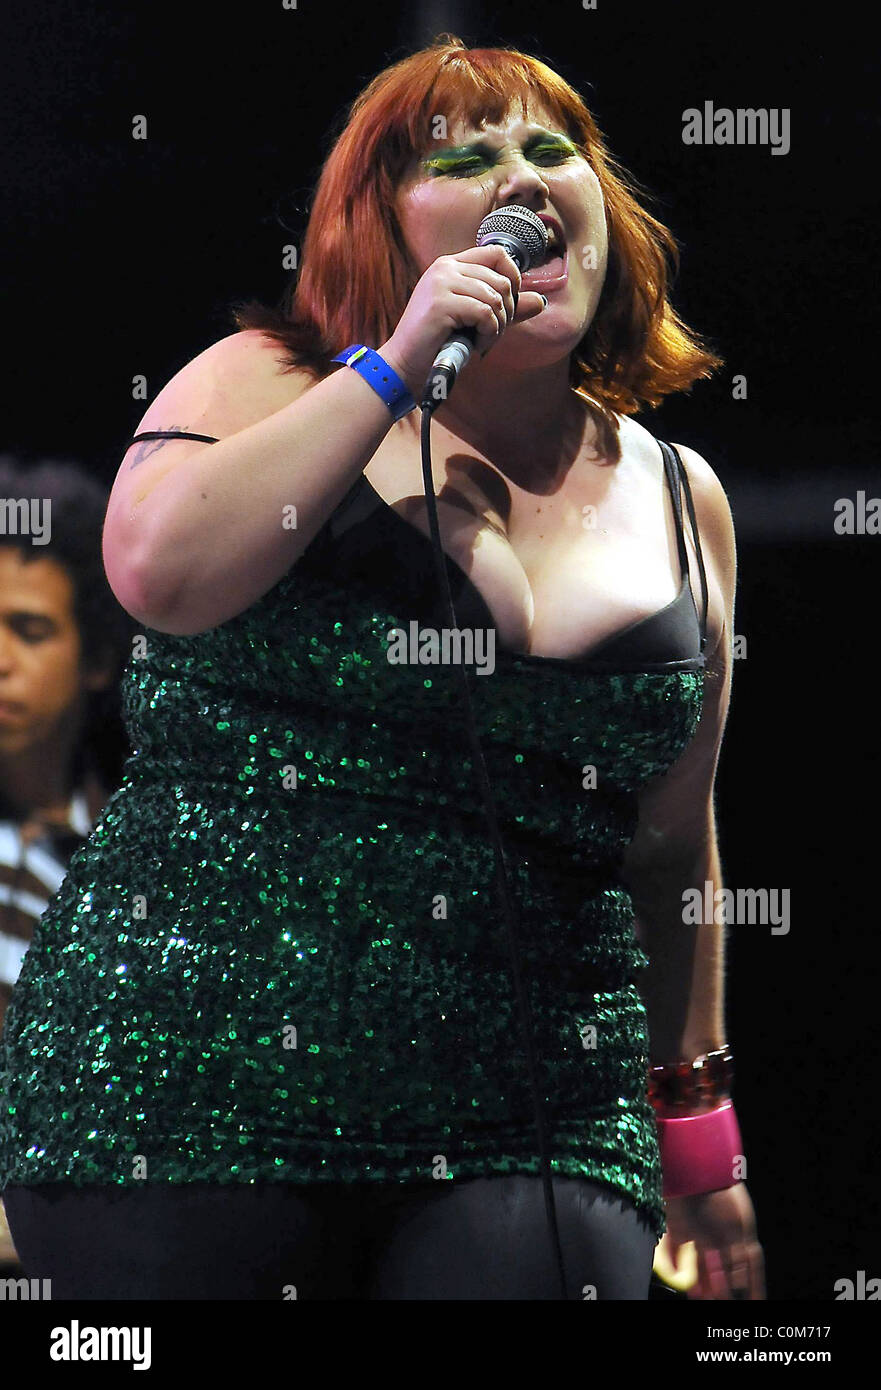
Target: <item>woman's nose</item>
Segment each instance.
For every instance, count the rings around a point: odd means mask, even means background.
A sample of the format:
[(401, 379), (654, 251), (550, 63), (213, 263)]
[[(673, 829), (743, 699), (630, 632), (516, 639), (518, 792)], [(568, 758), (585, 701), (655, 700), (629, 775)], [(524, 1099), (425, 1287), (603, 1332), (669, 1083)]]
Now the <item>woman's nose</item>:
[(539, 192), (545, 197), (549, 196), (549, 189), (539, 170), (522, 156), (513, 160), (507, 170), (498, 190), (499, 202), (503, 203), (518, 198), (522, 201), (526, 200), (524, 195), (533, 196)]

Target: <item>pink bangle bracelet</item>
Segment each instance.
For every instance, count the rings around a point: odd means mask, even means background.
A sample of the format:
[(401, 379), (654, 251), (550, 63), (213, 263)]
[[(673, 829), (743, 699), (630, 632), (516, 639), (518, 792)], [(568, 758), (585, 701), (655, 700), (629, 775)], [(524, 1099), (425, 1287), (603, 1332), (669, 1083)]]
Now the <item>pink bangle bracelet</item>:
[(663, 1176), (663, 1194), (665, 1198), (693, 1195), (729, 1188), (741, 1180), (735, 1174), (736, 1161), (743, 1158), (742, 1141), (733, 1103), (727, 1099), (715, 1109), (698, 1115), (673, 1118), (656, 1118)]

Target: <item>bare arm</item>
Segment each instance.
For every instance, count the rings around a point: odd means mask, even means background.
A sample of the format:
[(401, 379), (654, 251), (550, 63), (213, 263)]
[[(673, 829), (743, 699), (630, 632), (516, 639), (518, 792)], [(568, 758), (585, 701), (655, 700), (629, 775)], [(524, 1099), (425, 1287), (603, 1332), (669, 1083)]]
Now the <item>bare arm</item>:
[(686, 925), (683, 921), (683, 892), (711, 882), (713, 893), (723, 885), (715, 819), (714, 783), (730, 700), (736, 578), (736, 558), (733, 525), (725, 492), (707, 463), (691, 451), (677, 445), (689, 472), (710, 590), (710, 615), (704, 701), (699, 728), (685, 752), (667, 774), (645, 788), (640, 798), (639, 826), (625, 858), (625, 878), (632, 896), (642, 942), (651, 962), (642, 986), (648, 1017), (652, 1065), (692, 1058), (726, 1043), (724, 1012), (724, 924)]
[(280, 373), (277, 345), (270, 349), (260, 335), (242, 334), (220, 341), (183, 369), (156, 398), (136, 431), (182, 428), (220, 438), (215, 444), (183, 439), (134, 444), (125, 455), (111, 494), (104, 529), (104, 562), (110, 584), (122, 605), (149, 626), (175, 634), (192, 634), (219, 625), (245, 610), (267, 592), (299, 557), (364, 468), (393, 424), (391, 413), (375, 391), (355, 372), (340, 366), (324, 379)]

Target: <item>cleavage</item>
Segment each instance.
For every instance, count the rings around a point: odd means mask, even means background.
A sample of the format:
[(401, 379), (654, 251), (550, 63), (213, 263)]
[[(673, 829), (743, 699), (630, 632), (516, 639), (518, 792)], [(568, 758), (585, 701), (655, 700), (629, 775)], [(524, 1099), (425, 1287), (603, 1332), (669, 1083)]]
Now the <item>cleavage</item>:
[[(507, 535), (513, 500), (505, 479), (479, 460), (465, 455), (453, 478), (442, 482), (437, 493), (439, 522), (444, 550), (492, 619), (501, 648), (542, 656), (577, 660), (634, 625), (654, 617), (677, 598), (682, 588), (673, 580), (679, 569), (674, 547), (672, 563), (667, 553), (662, 560), (666, 583), (647, 583), (638, 593), (632, 590), (624, 602), (619, 596), (634, 565), (625, 553), (606, 574), (610, 582), (605, 602), (590, 604), (594, 621), (585, 624), (585, 610), (578, 607), (577, 592), (582, 561), (574, 546), (560, 548), (553, 561), (555, 576), (551, 583), (552, 592), (542, 594), (542, 571), (531, 566), (531, 577)], [(372, 490), (401, 523), (420, 533), (431, 546), (427, 503), (421, 490), (389, 501), (365, 474), (365, 478)], [(644, 552), (645, 538), (635, 536), (628, 548), (635, 557)], [(542, 546), (537, 529), (532, 552), (540, 555)], [(602, 576), (598, 574), (593, 593), (603, 591)], [(565, 598), (576, 594), (574, 611)], [(492, 478), (488, 496), (483, 478)], [(559, 577), (562, 570), (570, 570), (570, 577)], [(536, 619), (536, 594), (541, 607)], [(565, 510), (565, 499), (557, 510)]]

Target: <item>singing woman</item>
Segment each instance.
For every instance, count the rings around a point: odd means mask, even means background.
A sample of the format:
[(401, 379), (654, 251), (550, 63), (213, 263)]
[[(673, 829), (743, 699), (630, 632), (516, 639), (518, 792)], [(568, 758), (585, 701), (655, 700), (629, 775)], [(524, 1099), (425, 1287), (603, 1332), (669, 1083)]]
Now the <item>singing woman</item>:
[[(578, 93), (543, 61), (508, 49), (470, 50), (448, 34), (377, 75), (355, 101), (315, 189), (292, 299), (282, 310), (237, 305), (236, 330), (196, 357), (157, 394), (123, 457), (106, 516), (103, 557), (114, 593), (142, 627), (124, 682), (131, 755), (125, 775), (42, 919), (12, 999), (3, 1040), (0, 1164), (10, 1227), (27, 1274), (52, 1279), (53, 1297), (385, 1299), (646, 1299), (658, 1237), (698, 1246), (698, 1298), (763, 1297), (761, 1258), (731, 1096), (730, 1044), (723, 1017), (723, 927), (683, 921), (683, 893), (721, 878), (712, 796), (730, 686), (736, 547), (726, 495), (709, 464), (689, 448), (660, 441), (633, 417), (721, 365), (669, 303), (673, 235), (643, 207)], [(473, 706), (518, 911), (519, 947), (557, 1225), (556, 1262), (524, 1039), (484, 802), (464, 723), (460, 669), (427, 656), (390, 660), (391, 634), (449, 627), (438, 585), (421, 466), (418, 401), (438, 350), (461, 327), (475, 329), (475, 352), (431, 423), (431, 465), (443, 551), (460, 629), (494, 635), (495, 666), (474, 682)], [(525, 274), (500, 245), (474, 245), (483, 218), (516, 204), (546, 224), (548, 254)]]

